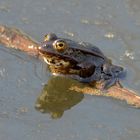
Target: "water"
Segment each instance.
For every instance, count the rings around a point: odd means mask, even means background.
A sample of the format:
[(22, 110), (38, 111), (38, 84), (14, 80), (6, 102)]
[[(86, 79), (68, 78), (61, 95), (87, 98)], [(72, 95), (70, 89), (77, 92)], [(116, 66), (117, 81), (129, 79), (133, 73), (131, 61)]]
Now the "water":
[[(89, 95), (73, 95), (66, 90), (67, 86), (78, 83), (67, 79), (51, 77), (44, 63), (21, 52), (14, 50), (4, 48), (4, 46), (0, 45), (0, 106), (0, 138), (4, 140), (19, 139), (41, 140), (45, 139), (52, 140), (67, 140), (71, 139), (84, 140), (109, 140), (113, 139), (118, 140), (140, 140), (140, 123), (139, 119), (140, 115), (140, 110), (132, 108), (123, 102), (109, 98), (91, 96)], [(61, 0), (39, 0), (26, 0), (22, 1), (14, 0), (0, 0), (0, 24), (17, 27), (23, 30), (37, 40), (42, 42), (44, 34), (49, 32), (53, 32), (60, 36), (77, 40), (87, 41), (96, 45), (105, 53), (105, 55), (112, 59), (113, 63), (123, 66), (127, 71), (127, 76), (122, 82), (124, 86), (134, 90), (140, 95), (140, 78), (139, 74), (140, 68), (140, 51), (139, 46), (140, 42), (139, 37), (140, 39), (140, 4), (139, 0), (119, 0), (115, 1), (107, 0), (86, 0), (71, 0), (67, 1)], [(43, 87), (48, 82), (48, 88)], [(64, 89), (63, 85), (64, 83), (68, 83)], [(52, 87), (56, 84), (55, 88)]]

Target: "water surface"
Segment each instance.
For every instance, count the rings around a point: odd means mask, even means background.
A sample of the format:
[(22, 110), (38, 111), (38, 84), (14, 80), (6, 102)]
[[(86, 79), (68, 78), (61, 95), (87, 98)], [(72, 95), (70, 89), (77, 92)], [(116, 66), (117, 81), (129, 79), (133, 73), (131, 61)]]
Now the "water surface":
[[(67, 79), (51, 77), (44, 63), (21, 52), (14, 50), (4, 48), (4, 46), (0, 45), (0, 112), (0, 138), (4, 140), (17, 140), (22, 139), (39, 140), (67, 140), (71, 139), (75, 140), (112, 140), (140, 140), (140, 110), (129, 107), (126, 103), (109, 98), (91, 96), (89, 95), (75, 95), (66, 90), (67, 86), (78, 83)], [(115, 1), (109, 0), (103, 1), (105, 0), (71, 0), (67, 1), (63, 0), (39, 0), (26, 0), (22, 1), (16, 0), (0, 0), (0, 24), (17, 27), (23, 30), (37, 40), (42, 42), (44, 34), (49, 32), (53, 32), (60, 36), (76, 40), (86, 41), (92, 43), (100, 48), (115, 64), (123, 66), (127, 72), (127, 77), (122, 80), (123, 85), (134, 90), (140, 95), (140, 77), (139, 73), (140, 69), (140, 18), (140, 4), (139, 0), (119, 0)], [(47, 83), (51, 83), (48, 87), (44, 87)], [(67, 83), (65, 88), (62, 84)], [(53, 84), (56, 85), (53, 91)]]

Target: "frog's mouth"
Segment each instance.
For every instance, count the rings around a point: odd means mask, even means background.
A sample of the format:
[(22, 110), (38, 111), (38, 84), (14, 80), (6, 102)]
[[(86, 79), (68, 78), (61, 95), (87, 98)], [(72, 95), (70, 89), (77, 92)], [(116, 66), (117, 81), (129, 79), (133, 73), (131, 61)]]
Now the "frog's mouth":
[(53, 66), (59, 68), (65, 68), (74, 67), (72, 68), (76, 67), (77, 69), (77, 63), (78, 63), (75, 59), (70, 56), (67, 56), (63, 54), (54, 53), (47, 51), (46, 51), (39, 49), (39, 53), (42, 58), (43, 58), (44, 62), (46, 62), (49, 66)]
[(70, 62), (68, 61), (64, 61), (63, 59), (59, 59), (55, 57), (48, 58), (44, 56), (43, 57), (44, 63), (45, 61), (48, 65), (53, 66), (58, 68), (61, 67), (59, 68), (64, 67), (62, 68), (69, 67), (70, 66)]

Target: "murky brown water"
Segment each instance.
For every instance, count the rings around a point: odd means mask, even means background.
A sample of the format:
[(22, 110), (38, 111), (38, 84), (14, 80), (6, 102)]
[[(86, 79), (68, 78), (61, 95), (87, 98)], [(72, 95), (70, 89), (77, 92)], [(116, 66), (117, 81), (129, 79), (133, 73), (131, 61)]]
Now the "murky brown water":
[[(91, 96), (84, 96), (72, 94), (66, 90), (67, 87), (75, 82), (67, 79), (53, 77), (49, 80), (50, 75), (45, 66), (40, 60), (31, 57), (19, 51), (7, 49), (0, 45), (0, 127), (0, 139), (7, 140), (28, 140), (26, 139), (41, 140), (67, 140), (71, 139), (75, 140), (113, 140), (140, 140), (140, 110), (132, 108), (123, 102), (111, 99)], [(67, 1), (63, 0), (39, 0), (26, 0), (22, 1), (14, 0), (0, 0), (0, 24), (5, 24), (9, 26), (14, 26), (23, 30), (40, 42), (46, 32), (54, 32), (59, 35), (72, 39), (86, 41), (94, 44), (100, 47), (106, 55), (112, 59), (114, 63), (121, 65), (127, 69), (127, 77), (122, 82), (125, 86), (137, 91), (140, 95), (140, 77), (139, 73), (140, 69), (140, 0), (119, 0), (115, 1), (109, 0), (85, 0), (71, 0)], [(48, 87), (42, 87), (48, 82)], [(64, 83), (68, 83), (64, 89), (63, 85)], [(53, 84), (58, 85), (53, 89)]]

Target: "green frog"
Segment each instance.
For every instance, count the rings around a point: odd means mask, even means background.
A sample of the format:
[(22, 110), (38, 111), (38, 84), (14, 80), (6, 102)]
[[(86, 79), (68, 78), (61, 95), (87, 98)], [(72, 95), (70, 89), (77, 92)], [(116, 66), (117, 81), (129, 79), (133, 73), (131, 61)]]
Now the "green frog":
[(92, 44), (85, 42), (79, 42), (68, 39), (57, 37), (55, 33), (51, 33), (46, 35), (44, 40), (38, 48), (39, 52), (39, 53), (47, 64), (51, 72), (55, 75), (64, 75), (70, 77), (79, 81), (82, 82), (88, 83), (93, 82), (102, 81), (103, 85), (101, 88), (106, 89), (110, 87), (119, 82), (120, 75), (123, 73), (123, 68), (112, 64), (110, 59), (107, 58), (98, 47), (92, 45)]

